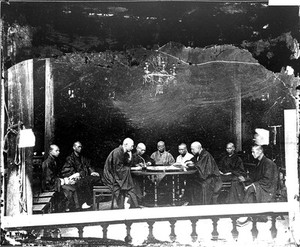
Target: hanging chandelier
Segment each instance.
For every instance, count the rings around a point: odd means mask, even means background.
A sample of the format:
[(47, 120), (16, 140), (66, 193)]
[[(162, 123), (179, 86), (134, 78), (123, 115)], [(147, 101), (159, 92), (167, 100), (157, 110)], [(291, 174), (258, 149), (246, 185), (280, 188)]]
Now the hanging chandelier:
[[(143, 83), (145, 84), (149, 84), (154, 85), (156, 89), (155, 96), (159, 94), (163, 94), (164, 90), (164, 87), (176, 83), (176, 67), (174, 63), (169, 69), (169, 73), (167, 70), (167, 58), (162, 56), (163, 55), (159, 54), (156, 56), (152, 56), (145, 64), (144, 70), (145, 74), (143, 77)], [(152, 69), (152, 72), (149, 70)]]

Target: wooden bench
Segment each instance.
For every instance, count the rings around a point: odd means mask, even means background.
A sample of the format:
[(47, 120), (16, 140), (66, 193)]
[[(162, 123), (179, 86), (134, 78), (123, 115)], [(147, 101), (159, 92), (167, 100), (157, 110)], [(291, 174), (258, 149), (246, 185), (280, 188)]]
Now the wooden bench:
[(33, 214), (40, 214), (49, 213), (53, 212), (54, 205), (54, 200), (55, 192), (41, 192), (43, 193), (38, 193), (34, 194), (33, 199)]
[(99, 200), (104, 199), (110, 199), (111, 202), (112, 198), (112, 194), (111, 191), (108, 186), (100, 185), (93, 187), (93, 208), (94, 210), (98, 210), (99, 208)]

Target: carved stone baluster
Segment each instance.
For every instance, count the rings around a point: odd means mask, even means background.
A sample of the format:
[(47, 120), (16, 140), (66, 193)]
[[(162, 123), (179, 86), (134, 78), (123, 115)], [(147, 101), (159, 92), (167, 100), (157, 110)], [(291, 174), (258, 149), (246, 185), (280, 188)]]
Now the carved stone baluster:
[(132, 239), (131, 235), (130, 234), (132, 222), (127, 222), (125, 223), (126, 227), (127, 236), (125, 238), (125, 242), (130, 243), (131, 243)]
[(237, 240), (239, 235), (239, 233), (237, 229), (237, 218), (235, 217), (230, 218), (232, 219), (232, 222), (233, 228), (231, 232), (234, 239), (235, 240)]
[(103, 235), (103, 239), (107, 239), (107, 233), (108, 229), (107, 231), (109, 225), (107, 224), (101, 224)]
[(171, 232), (169, 236), (171, 241), (174, 242), (176, 240), (175, 227), (176, 220), (171, 220), (169, 221), (170, 223)]
[(270, 229), (272, 238), (275, 239), (277, 235), (276, 221), (276, 217), (274, 214), (272, 217), (272, 225)]
[(212, 240), (218, 240), (218, 238), (219, 234), (217, 230), (217, 226), (219, 218), (214, 217), (213, 219), (212, 217), (213, 230), (211, 234), (212, 234)]
[(198, 219), (191, 219), (192, 231), (191, 235), (192, 241), (192, 242), (196, 242), (198, 238), (198, 235), (196, 229)]
[(257, 240), (256, 239), (258, 235), (257, 223), (257, 219), (256, 217), (252, 217), (252, 223), (253, 221), (252, 226), (251, 233), (252, 231), (253, 240)]
[(78, 230), (79, 238), (83, 238), (83, 228), (85, 227), (78, 226), (77, 228)]
[(156, 239), (154, 238), (153, 231), (153, 226), (155, 222), (156, 221), (147, 221), (149, 231), (147, 239), (147, 242), (151, 242), (150, 243), (155, 241)]

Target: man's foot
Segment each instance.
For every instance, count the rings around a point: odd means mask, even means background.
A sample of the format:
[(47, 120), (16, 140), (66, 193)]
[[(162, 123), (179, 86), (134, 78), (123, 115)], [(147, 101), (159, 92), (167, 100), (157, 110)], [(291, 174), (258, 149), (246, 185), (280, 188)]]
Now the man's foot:
[(245, 220), (240, 220), (239, 218), (236, 222), (238, 227), (242, 227), (247, 225), (253, 220), (249, 217), (248, 216)]
[(188, 201), (184, 201), (181, 206), (186, 206), (190, 203)]
[(124, 202), (124, 209), (129, 209), (130, 207), (129, 198), (127, 197), (125, 197)]
[(81, 208), (83, 209), (87, 209), (91, 208), (91, 205), (88, 205), (86, 202), (82, 204)]

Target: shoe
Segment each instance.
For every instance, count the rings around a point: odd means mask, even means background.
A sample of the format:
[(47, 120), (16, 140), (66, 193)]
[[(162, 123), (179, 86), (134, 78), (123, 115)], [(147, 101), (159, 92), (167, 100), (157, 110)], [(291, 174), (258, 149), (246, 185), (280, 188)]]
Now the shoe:
[(252, 221), (250, 217), (247, 218), (247, 219), (243, 221), (239, 220), (236, 221), (236, 225), (239, 227), (242, 227), (247, 225)]
[(184, 201), (182, 205), (180, 206), (186, 206), (190, 203), (188, 201)]
[(91, 205), (88, 205), (86, 202), (82, 204), (81, 208), (83, 209), (87, 209), (91, 208)]

